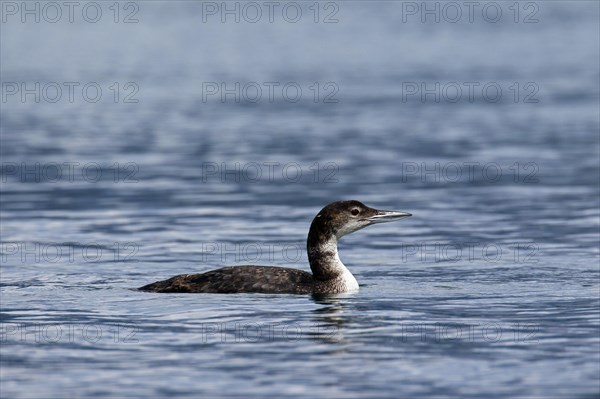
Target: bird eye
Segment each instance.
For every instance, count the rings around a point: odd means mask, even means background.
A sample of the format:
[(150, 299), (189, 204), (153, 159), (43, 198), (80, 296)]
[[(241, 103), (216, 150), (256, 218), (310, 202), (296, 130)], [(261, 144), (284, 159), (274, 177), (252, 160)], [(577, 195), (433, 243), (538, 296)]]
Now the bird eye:
[(359, 210), (355, 208), (356, 209), (352, 209), (351, 212), (351, 214), (355, 216), (359, 214), (360, 212)]

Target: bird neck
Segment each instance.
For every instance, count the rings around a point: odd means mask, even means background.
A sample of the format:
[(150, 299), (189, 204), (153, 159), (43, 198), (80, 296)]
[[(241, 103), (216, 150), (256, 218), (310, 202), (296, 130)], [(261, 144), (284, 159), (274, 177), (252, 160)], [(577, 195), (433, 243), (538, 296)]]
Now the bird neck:
[(337, 246), (337, 238), (335, 234), (335, 230), (327, 220), (321, 220), (319, 214), (313, 221), (310, 228), (307, 243), (307, 250), (309, 262), (314, 278), (318, 280), (328, 280), (337, 278), (341, 276), (351, 274), (339, 258)]

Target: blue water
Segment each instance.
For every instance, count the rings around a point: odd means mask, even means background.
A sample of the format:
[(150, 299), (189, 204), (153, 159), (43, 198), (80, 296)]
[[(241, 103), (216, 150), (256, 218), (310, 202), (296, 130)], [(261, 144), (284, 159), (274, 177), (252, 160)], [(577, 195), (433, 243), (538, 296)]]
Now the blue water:
[[(510, 2), (482, 3), (470, 21), (465, 7), (459, 20), (440, 2), (440, 21), (430, 15), (421, 23), (421, 2), (319, 2), (317, 24), (313, 2), (297, 2), (303, 14), (296, 23), (291, 8), (285, 19), (277, 9), (270, 23), (267, 8), (260, 19), (240, 2), (240, 23), (230, 14), (221, 22), (220, 3), (145, 1), (119, 4), (116, 24), (114, 2), (100, 2), (102, 17), (92, 24), (76, 9), (71, 24), (66, 7), (56, 23), (54, 10), (40, 6), (40, 22), (2, 3), (1, 46), (1, 268), (0, 391), (3, 398), (125, 397), (462, 397), (531, 397), (590, 398), (600, 396), (599, 143), (599, 5), (594, 1), (540, 2)], [(374, 207), (412, 212), (414, 216), (399, 222), (371, 227), (341, 239), (339, 254), (362, 286), (358, 293), (321, 297), (282, 295), (172, 295), (135, 292), (132, 288), (182, 273), (203, 272), (223, 265), (256, 263), (308, 269), (304, 243), (311, 219), (327, 202), (354, 198)], [(491, 6), (503, 13), (495, 23)]]

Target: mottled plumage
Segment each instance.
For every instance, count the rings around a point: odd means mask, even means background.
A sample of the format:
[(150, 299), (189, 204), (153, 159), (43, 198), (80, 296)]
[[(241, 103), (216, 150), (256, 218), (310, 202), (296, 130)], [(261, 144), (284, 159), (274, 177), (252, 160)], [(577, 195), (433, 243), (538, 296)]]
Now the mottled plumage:
[(311, 224), (307, 241), (307, 249), (310, 266), (313, 274), (298, 269), (264, 266), (230, 266), (200, 274), (184, 274), (143, 286), (138, 290), (145, 291), (167, 293), (280, 293), (303, 294), (339, 293), (358, 290), (358, 283), (339, 258), (337, 250), (337, 239), (345, 235), (375, 223), (397, 220), (411, 215), (403, 212), (389, 211), (380, 211), (368, 207), (357, 201), (340, 201), (329, 204), (320, 211)]
[(158, 292), (220, 293), (251, 292), (280, 293), (291, 293), (300, 294), (311, 293), (314, 284), (313, 277), (310, 273), (296, 269), (277, 267), (246, 265), (248, 266), (230, 266), (200, 274), (182, 274), (163, 281), (153, 283), (140, 288), (140, 290)]

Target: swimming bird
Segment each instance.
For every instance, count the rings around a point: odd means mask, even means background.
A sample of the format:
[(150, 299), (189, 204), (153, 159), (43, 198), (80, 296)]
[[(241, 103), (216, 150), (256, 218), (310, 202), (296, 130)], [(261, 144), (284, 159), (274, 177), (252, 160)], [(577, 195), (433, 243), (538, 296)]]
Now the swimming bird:
[(313, 294), (343, 293), (359, 290), (358, 282), (338, 257), (337, 242), (341, 237), (373, 224), (399, 220), (413, 215), (405, 212), (380, 210), (371, 208), (356, 200), (332, 202), (321, 210), (312, 221), (307, 240), (307, 253), (312, 274), (302, 270), (281, 267), (248, 265), (242, 266), (231, 266), (198, 274), (181, 274), (167, 280), (155, 282), (139, 288), (140, 291), (164, 293), (268, 293)]

